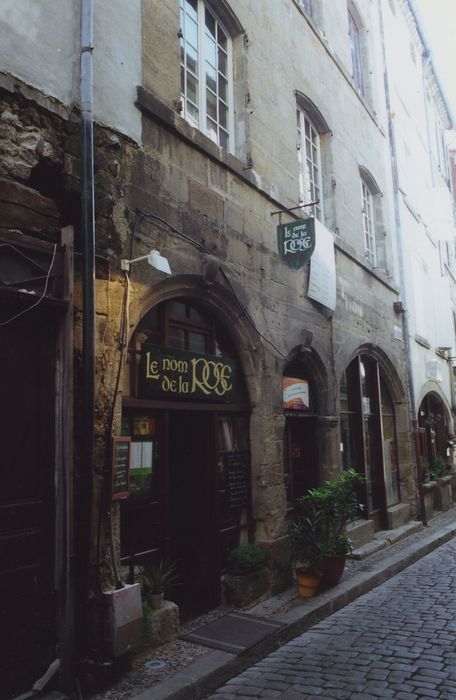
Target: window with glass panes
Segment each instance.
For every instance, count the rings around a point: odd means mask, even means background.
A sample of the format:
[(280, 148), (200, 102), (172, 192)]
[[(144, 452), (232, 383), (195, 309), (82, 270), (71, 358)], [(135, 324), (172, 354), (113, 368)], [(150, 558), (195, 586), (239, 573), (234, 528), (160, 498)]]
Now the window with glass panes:
[(349, 32), (349, 37), (351, 50), (352, 68), (352, 78), (356, 88), (361, 95), (364, 95), (364, 88), (362, 70), (360, 32), (356, 22), (350, 11), (348, 14)]
[(313, 11), (312, 4), (312, 0), (299, 0), (299, 3), (312, 18), (312, 9)]
[(231, 123), (232, 117), (231, 43), (230, 38), (212, 11), (203, 0), (180, 0), (180, 15), (181, 29), (180, 34), (181, 56), (181, 89), (182, 115), (191, 125), (199, 129), (220, 146), (228, 150), (233, 150), (233, 131)]
[(373, 209), (373, 199), (372, 194), (364, 181), (361, 181), (362, 199), (362, 209), (363, 225), (365, 248), (365, 256), (372, 266), (376, 267), (376, 246), (375, 231)]
[(305, 204), (319, 201), (311, 209), (314, 216), (321, 221), (323, 220), (323, 207), (322, 202), (320, 144), (320, 140), (318, 132), (304, 111), (298, 108), (296, 112), (297, 116), (297, 140), (298, 156), (300, 203)]

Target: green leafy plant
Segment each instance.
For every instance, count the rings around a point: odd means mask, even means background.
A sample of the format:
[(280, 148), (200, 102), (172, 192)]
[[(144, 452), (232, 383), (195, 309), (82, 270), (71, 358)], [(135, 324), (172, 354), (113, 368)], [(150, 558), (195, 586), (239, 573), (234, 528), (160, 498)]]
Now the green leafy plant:
[(335, 479), (326, 481), (322, 487), (309, 490), (307, 494), (297, 499), (297, 507), (298, 515), (295, 522), (289, 526), (288, 535), (296, 557), (304, 563), (307, 568), (318, 568), (325, 557), (336, 555), (344, 556), (352, 552), (352, 544), (347, 535), (346, 528), (348, 522), (352, 522), (358, 514), (361, 508), (357, 498), (355, 488), (364, 481), (364, 477), (352, 469), (345, 470)]
[(315, 513), (298, 517), (296, 521), (289, 524), (287, 532), (290, 543), (296, 563), (305, 570), (310, 573), (320, 573), (323, 559), (322, 542), (321, 537), (323, 530), (320, 518)]
[(431, 479), (435, 479), (440, 478), (446, 475), (448, 469), (442, 457), (437, 455), (434, 460), (433, 465), (429, 469), (429, 474)]
[(162, 559), (158, 564), (150, 565), (145, 566), (143, 574), (143, 591), (146, 598), (150, 594), (159, 594), (164, 592), (169, 586), (177, 581), (177, 571), (176, 564)]
[(263, 549), (257, 544), (242, 544), (230, 551), (229, 556), (229, 567), (232, 571), (241, 573), (251, 571), (256, 569), (263, 565), (266, 559), (266, 555)]

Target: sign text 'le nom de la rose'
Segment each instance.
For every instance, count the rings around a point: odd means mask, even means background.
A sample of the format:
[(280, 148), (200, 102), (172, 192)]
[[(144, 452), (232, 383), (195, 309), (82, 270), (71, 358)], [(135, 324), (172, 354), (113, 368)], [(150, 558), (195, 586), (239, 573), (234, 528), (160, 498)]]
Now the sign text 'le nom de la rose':
[(277, 226), (278, 251), (282, 259), (291, 267), (295, 269), (300, 269), (307, 261), (311, 256), (315, 248), (315, 223), (313, 218), (295, 221)]
[(197, 400), (228, 403), (233, 402), (235, 397), (235, 383), (236, 377), (235, 364), (233, 360), (223, 357), (212, 356), (149, 345), (143, 345), (141, 355), (139, 384), (138, 391), (141, 398), (169, 398)]

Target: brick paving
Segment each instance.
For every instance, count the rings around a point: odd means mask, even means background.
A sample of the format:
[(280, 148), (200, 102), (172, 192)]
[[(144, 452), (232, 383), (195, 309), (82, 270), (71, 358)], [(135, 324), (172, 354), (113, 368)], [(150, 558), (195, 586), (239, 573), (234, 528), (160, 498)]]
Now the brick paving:
[(377, 700), (381, 698), (395, 698), (399, 700), (456, 700), (456, 540), (451, 540), (394, 577), (314, 626), (308, 631), (282, 647), (225, 684), (207, 698), (211, 700), (249, 700), (253, 698), (285, 700), (323, 699)]

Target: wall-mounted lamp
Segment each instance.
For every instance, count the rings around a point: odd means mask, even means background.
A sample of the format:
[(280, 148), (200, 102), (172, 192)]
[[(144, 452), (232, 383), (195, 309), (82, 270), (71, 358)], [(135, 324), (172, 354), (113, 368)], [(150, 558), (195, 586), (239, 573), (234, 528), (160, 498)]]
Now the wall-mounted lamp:
[(131, 263), (132, 264), (143, 260), (147, 260), (149, 264), (156, 269), (167, 274), (172, 274), (169, 264), (168, 259), (163, 256), (156, 250), (152, 250), (148, 255), (141, 256), (137, 258), (131, 260), (123, 259), (120, 261), (121, 269), (127, 272), (130, 270)]

